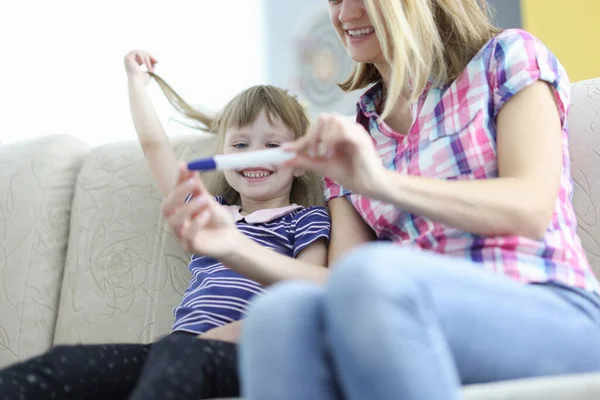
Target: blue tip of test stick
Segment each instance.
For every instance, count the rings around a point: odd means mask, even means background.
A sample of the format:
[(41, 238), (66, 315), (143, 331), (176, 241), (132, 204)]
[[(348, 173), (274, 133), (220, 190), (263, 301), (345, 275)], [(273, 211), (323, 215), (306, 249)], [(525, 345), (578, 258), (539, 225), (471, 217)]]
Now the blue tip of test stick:
[(188, 164), (188, 168), (189, 170), (200, 171), (204, 171), (215, 170), (216, 168), (216, 163), (214, 159), (212, 158), (208, 158), (204, 159), (201, 159), (193, 161), (189, 163)]

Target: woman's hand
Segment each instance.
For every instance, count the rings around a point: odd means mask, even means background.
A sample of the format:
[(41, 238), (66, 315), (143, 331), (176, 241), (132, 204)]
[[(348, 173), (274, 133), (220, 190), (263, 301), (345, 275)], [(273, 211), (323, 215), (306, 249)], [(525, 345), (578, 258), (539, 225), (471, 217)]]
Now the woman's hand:
[[(144, 51), (133, 50), (124, 57), (124, 62), (127, 75), (130, 80), (136, 80), (145, 86), (150, 79), (149, 71), (154, 73), (154, 68), (158, 61), (150, 54)], [(142, 65), (146, 66), (147, 71), (143, 71), (141, 67)]]
[(368, 196), (374, 194), (384, 186), (385, 169), (375, 149), (372, 138), (362, 126), (339, 115), (321, 115), (305, 136), (292, 143), (287, 144), (284, 148), (297, 153), (297, 157), (289, 163), (293, 167), (316, 171), (330, 178), (351, 191)]
[[(181, 165), (176, 186), (166, 198), (162, 207), (162, 212), (170, 227), (182, 244), (186, 251), (212, 257), (219, 259), (229, 254), (232, 250), (240, 233), (228, 211), (222, 206), (216, 202), (197, 175)], [(192, 194), (191, 200), (186, 203), (186, 198)]]

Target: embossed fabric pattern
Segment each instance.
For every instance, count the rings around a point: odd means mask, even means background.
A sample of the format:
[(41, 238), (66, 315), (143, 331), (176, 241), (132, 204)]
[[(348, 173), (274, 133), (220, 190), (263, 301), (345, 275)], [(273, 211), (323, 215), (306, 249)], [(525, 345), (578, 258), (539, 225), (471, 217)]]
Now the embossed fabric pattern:
[(571, 171), (575, 186), (573, 202), (578, 218), (578, 233), (592, 268), (596, 275), (600, 277), (600, 78), (577, 83), (572, 86), (572, 108), (569, 116), (570, 134), (570, 150), (572, 162)]
[(52, 344), (69, 230), (69, 219), (76, 178), (85, 155), (89, 150), (86, 144), (67, 136), (54, 136), (8, 146), (0, 146), (0, 367), (45, 351)]
[[(105, 343), (126, 342), (149, 343), (168, 333), (173, 321), (173, 309), (179, 302), (189, 281), (188, 256), (168, 230), (160, 213), (161, 197), (138, 143), (117, 143), (93, 149), (87, 156), (78, 176), (73, 202), (69, 241), (55, 334), (54, 344), (77, 343)], [(212, 151), (212, 143), (193, 137), (185, 137), (173, 143), (179, 159), (185, 160), (206, 155)]]

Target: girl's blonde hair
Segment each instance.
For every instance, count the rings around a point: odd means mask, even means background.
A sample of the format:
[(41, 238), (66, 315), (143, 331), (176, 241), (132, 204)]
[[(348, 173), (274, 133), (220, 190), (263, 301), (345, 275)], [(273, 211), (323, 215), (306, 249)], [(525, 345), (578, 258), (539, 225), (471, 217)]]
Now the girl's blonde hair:
[[(269, 123), (273, 123), (273, 118), (279, 118), (287, 128), (293, 131), (296, 138), (303, 136), (307, 131), (310, 123), (306, 111), (296, 98), (283, 89), (269, 85), (259, 85), (248, 88), (237, 95), (216, 115), (211, 116), (191, 106), (162, 79), (154, 73), (150, 73), (174, 108), (186, 117), (198, 121), (201, 125), (199, 129), (217, 135), (217, 153), (222, 153), (224, 145), (224, 134), (229, 127), (243, 128), (255, 122), (261, 112), (265, 111)], [(312, 206), (315, 202), (311, 195), (312, 188), (319, 184), (318, 178), (314, 174), (307, 173), (294, 179), (290, 195), (290, 202), (306, 206)], [(240, 195), (227, 182), (223, 173), (215, 172), (209, 189), (216, 194), (223, 196), (230, 204), (240, 204)]]
[[(435, 86), (447, 85), (454, 81), (462, 72), (468, 63), (489, 39), (501, 31), (491, 23), (488, 13), (490, 8), (486, 0), (365, 0), (366, 7), (380, 44), (385, 59), (391, 72), (385, 92), (385, 99), (395, 99), (405, 95), (409, 104), (417, 101), (430, 82)], [(343, 91), (351, 91), (363, 88), (382, 79), (380, 74), (373, 64), (363, 63), (356, 63), (349, 79), (339, 84)], [(381, 116), (382, 120), (389, 115), (394, 105), (393, 101), (385, 101)]]

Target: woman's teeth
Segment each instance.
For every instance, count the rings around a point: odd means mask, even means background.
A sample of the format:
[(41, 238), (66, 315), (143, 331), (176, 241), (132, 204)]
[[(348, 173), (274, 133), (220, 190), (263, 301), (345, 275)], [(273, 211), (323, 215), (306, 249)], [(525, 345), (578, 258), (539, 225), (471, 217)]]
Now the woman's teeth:
[(367, 27), (369, 28), (364, 28), (356, 30), (348, 30), (349, 35), (353, 37), (361, 37), (369, 34), (375, 31), (373, 27)]
[(243, 171), (242, 174), (244, 177), (253, 179), (258, 178), (263, 178), (268, 176), (272, 173), (268, 171)]

